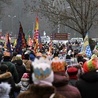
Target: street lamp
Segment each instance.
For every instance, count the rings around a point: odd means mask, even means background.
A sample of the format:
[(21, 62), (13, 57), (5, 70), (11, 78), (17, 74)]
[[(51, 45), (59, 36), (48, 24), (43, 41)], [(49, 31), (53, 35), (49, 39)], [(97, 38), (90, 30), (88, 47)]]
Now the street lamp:
[(16, 14), (15, 16), (8, 15), (9, 18), (11, 18), (11, 34), (13, 34), (13, 19), (16, 18)]

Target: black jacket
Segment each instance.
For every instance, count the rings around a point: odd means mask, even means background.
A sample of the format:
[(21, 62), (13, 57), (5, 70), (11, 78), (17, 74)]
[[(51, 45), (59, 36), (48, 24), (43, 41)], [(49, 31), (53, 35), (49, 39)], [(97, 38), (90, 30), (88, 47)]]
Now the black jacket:
[(82, 98), (97, 98), (98, 96), (98, 72), (94, 71), (90, 71), (92, 72), (85, 73), (79, 77), (81, 78), (76, 82), (76, 86), (79, 90), (81, 94)]

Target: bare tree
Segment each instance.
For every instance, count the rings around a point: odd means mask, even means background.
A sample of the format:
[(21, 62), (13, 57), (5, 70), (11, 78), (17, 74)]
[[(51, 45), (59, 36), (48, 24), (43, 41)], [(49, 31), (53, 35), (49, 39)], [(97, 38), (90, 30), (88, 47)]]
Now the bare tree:
[(5, 7), (7, 7), (5, 6), (11, 4), (12, 0), (0, 0), (0, 12), (0, 16), (3, 16), (1, 14), (3, 14), (2, 8), (3, 9)]
[(84, 38), (86, 34), (90, 29), (97, 18), (96, 19), (98, 12), (98, 1), (96, 0), (37, 0), (39, 1), (35, 0), (30, 0), (33, 2), (29, 4), (26, 1), (28, 0), (24, 0), (26, 5), (26, 10), (32, 11), (32, 12), (36, 11), (49, 18), (49, 20), (53, 22), (55, 24), (60, 24), (68, 27), (72, 29), (81, 34), (83, 38)]

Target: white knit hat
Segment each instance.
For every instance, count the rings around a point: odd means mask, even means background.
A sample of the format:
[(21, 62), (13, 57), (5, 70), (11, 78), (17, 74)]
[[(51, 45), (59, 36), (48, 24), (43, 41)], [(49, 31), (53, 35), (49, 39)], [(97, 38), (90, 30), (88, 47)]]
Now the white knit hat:
[(32, 65), (33, 65), (34, 74), (33, 72), (32, 77), (34, 84), (45, 85), (43, 84), (52, 85), (53, 79), (54, 79), (54, 75), (51, 67), (51, 62), (47, 59), (41, 57), (40, 59), (35, 59)]

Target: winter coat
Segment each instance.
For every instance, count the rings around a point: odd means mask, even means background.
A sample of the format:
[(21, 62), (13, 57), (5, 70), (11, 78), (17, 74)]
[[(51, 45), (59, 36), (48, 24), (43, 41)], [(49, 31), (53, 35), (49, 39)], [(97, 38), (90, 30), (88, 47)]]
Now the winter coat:
[(14, 64), (10, 61), (6, 59), (6, 61), (5, 59), (2, 63), (7, 65), (8, 67), (8, 69), (11, 73), (13, 77), (15, 83), (18, 83), (19, 82), (19, 78), (18, 73), (16, 69), (15, 64)]
[(94, 71), (89, 72), (85, 73), (84, 74), (80, 76), (79, 80), (76, 82), (76, 86), (79, 90), (81, 94), (82, 98), (97, 98), (98, 96), (98, 72)]
[(0, 83), (0, 98), (10, 98), (9, 94), (11, 89), (11, 88), (10, 84), (6, 83), (2, 83), (4, 82)]
[(65, 72), (56, 72), (54, 73), (54, 77), (53, 86), (57, 87), (56, 88), (57, 92), (67, 97), (68, 98), (81, 98), (81, 96), (79, 90), (75, 87), (71, 85), (68, 84), (68, 80), (69, 81), (67, 77), (65, 76)]
[(30, 60), (28, 60), (24, 59), (23, 62), (26, 68), (27, 72), (31, 72), (32, 61)]
[(70, 79), (68, 83), (69, 84), (73, 86), (75, 86), (77, 81), (77, 79)]
[[(14, 92), (15, 91), (16, 91), (15, 83), (12, 76), (10, 72), (6, 72), (2, 74), (0, 74), (0, 83), (3, 82), (5, 82), (11, 85), (10, 97), (11, 96), (13, 96)], [(0, 98), (1, 98), (1, 97), (0, 96)]]
[[(58, 94), (60, 93), (56, 93), (56, 91), (54, 87), (52, 86), (48, 86), (42, 85), (44, 86), (34, 85), (32, 84), (28, 90), (29, 91), (26, 91), (22, 93), (21, 92), (17, 98), (65, 98), (67, 97), (63, 97), (65, 96)], [(54, 97), (50, 97), (53, 93), (54, 95)], [(33, 96), (34, 97), (32, 97), (32, 96)]]
[(19, 77), (19, 82), (20, 82), (22, 77), (25, 72), (26, 74), (26, 69), (22, 62), (22, 60), (16, 60), (16, 62), (15, 66), (17, 70)]

